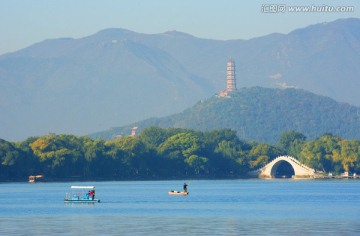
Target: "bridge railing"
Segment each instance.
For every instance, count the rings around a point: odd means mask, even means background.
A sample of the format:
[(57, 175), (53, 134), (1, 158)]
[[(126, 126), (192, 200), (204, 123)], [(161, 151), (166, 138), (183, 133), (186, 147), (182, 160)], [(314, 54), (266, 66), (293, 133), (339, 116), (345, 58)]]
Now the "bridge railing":
[(291, 156), (285, 156), (288, 158), (292, 161), (300, 166), (305, 169), (309, 171), (314, 171), (315, 173), (315, 170), (314, 169), (307, 166), (299, 162), (298, 160)]

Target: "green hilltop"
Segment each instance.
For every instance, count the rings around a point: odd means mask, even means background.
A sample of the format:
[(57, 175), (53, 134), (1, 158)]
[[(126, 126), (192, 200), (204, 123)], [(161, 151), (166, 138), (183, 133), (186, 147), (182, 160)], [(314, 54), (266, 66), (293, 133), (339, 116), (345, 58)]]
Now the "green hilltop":
[(231, 129), (237, 131), (237, 135), (242, 139), (260, 142), (275, 143), (279, 140), (281, 133), (289, 130), (293, 130), (304, 134), (309, 139), (313, 139), (319, 137), (325, 133), (329, 133), (341, 136), (348, 139), (360, 139), (360, 108), (344, 103), (340, 103), (328, 97), (320, 96), (301, 89), (275, 89), (259, 87), (253, 87), (249, 88), (242, 88), (235, 92), (229, 97), (222, 97), (214, 96), (208, 99), (199, 101), (192, 107), (187, 109), (180, 113), (160, 118), (152, 118), (130, 124), (126, 126), (113, 128), (109, 130), (89, 135), (94, 138), (112, 139), (119, 135), (124, 136), (130, 134), (132, 127), (138, 127), (137, 133), (148, 126), (157, 126), (165, 128), (188, 128), (203, 131), (218, 129)]

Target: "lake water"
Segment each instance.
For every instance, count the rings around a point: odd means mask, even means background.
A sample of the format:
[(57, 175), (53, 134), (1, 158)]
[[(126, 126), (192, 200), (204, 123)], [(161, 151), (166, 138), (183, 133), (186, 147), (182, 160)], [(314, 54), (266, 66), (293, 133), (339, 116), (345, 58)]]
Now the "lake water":
[[(170, 196), (166, 194), (170, 190), (181, 190), (183, 181), (125, 181), (103, 182), (45, 183), (12, 183), (0, 184), (0, 235), (163, 235), (177, 235), (181, 234), (198, 235), (360, 235), (360, 180), (266, 180), (252, 179), (250, 180), (187, 180), (189, 196)], [(64, 204), (63, 200), (71, 185), (96, 185), (96, 198), (100, 199), (102, 203), (90, 204)]]

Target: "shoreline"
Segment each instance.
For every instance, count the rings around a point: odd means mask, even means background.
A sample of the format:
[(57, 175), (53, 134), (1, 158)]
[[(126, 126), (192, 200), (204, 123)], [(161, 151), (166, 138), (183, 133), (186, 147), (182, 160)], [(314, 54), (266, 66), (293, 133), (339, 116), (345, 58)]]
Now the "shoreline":
[(293, 180), (356, 180), (360, 179), (360, 175), (352, 176), (322, 176), (319, 175), (315, 176), (303, 178), (291, 177), (293, 178), (265, 178), (240, 176), (224, 177), (193, 177), (189, 176), (187, 177), (157, 178), (47, 178), (33, 182), (29, 182), (29, 181), (25, 179), (2, 181), (0, 181), (0, 184), (11, 183), (30, 183), (28, 184), (37, 183), (45, 183), (68, 182), (95, 182), (118, 181), (178, 181), (201, 180), (246, 180), (250, 179), (269, 180), (286, 180), (284, 179)]

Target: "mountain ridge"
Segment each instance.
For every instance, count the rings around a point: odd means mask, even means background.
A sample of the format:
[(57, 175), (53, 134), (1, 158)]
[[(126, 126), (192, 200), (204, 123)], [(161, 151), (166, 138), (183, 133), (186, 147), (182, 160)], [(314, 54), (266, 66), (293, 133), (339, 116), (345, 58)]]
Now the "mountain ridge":
[(226, 61), (230, 56), (236, 61), (237, 87), (247, 87), (260, 86), (272, 88), (281, 87), (296, 87), (322, 95), (331, 97), (337, 101), (360, 105), (360, 96), (357, 91), (360, 86), (360, 69), (358, 65), (360, 61), (360, 19), (350, 18), (303, 28), (284, 34), (276, 33), (247, 40), (219, 40), (198, 38), (183, 32), (171, 31), (159, 34), (144, 34), (117, 28), (103, 30), (88, 36), (76, 39), (67, 38), (46, 40), (16, 52), (0, 55), (0, 107), (5, 115), (0, 117), (1, 130), (4, 138), (14, 140), (51, 132), (62, 133), (85, 134), (125, 124), (155, 116), (164, 116), (179, 112), (191, 106), (199, 100), (207, 98), (224, 89), (226, 82)]

